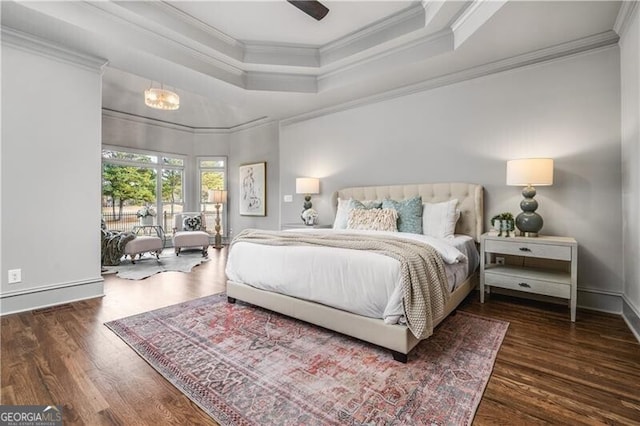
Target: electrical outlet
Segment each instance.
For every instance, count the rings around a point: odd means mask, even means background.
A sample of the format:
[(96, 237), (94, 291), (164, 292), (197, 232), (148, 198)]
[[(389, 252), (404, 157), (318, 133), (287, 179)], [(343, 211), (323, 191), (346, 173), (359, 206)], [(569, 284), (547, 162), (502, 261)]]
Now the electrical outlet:
[(292, 202), (293, 200), (293, 199), (292, 195), (284, 195), (284, 202)]
[(11, 284), (17, 283), (21, 282), (21, 269), (11, 269), (13, 270), (8, 270), (8, 283)]
[(498, 257), (497, 255), (496, 260), (496, 264), (500, 265), (504, 265), (505, 263), (505, 258), (503, 257)]

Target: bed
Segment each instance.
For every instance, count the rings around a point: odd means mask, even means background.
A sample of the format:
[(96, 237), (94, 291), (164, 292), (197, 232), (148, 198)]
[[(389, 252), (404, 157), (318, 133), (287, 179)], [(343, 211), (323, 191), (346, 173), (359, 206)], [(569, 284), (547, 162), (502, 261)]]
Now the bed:
[[(390, 323), (389, 317), (381, 317), (356, 309), (346, 309), (342, 306), (334, 307), (322, 301), (314, 301), (312, 297), (287, 295), (272, 289), (279, 280), (309, 280), (310, 276), (320, 271), (317, 261), (331, 261), (320, 257), (304, 260), (305, 250), (276, 251), (276, 247), (265, 246), (243, 243), (244, 249), (232, 248), (227, 266), (227, 294), (229, 302), (242, 301), (333, 330), (374, 344), (389, 349), (395, 360), (406, 363), (409, 352), (420, 342), (405, 324)], [(460, 219), (456, 222), (455, 235), (471, 240), (472, 250), (477, 254), (476, 245), (482, 232), (483, 222), (483, 189), (480, 185), (468, 183), (434, 183), (427, 184), (379, 186), (346, 188), (336, 192), (331, 203), (337, 208), (338, 200), (382, 200), (387, 199), (404, 200), (420, 195), (423, 203), (439, 203), (454, 199), (458, 200), (457, 207), (460, 212)], [(477, 284), (477, 268), (473, 267), (455, 285), (441, 315), (433, 319), (434, 327), (451, 313)], [(261, 270), (255, 259), (267, 258), (268, 253), (275, 251), (277, 261), (268, 261), (269, 270), (260, 289), (246, 277), (248, 272)], [(241, 261), (244, 251), (244, 259), (253, 258), (254, 262)], [(343, 249), (322, 248), (328, 252)], [(385, 263), (379, 259), (376, 263)]]

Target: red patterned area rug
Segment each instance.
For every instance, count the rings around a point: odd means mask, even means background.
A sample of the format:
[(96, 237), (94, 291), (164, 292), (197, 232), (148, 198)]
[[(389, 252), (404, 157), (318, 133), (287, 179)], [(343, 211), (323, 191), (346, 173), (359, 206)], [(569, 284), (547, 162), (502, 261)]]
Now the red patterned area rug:
[(228, 304), (224, 295), (215, 295), (106, 323), (109, 327), (160, 373), (222, 425), (322, 425), (345, 424), (463, 425), (471, 423), (491, 373), (496, 357), (509, 323), (461, 312), (446, 319), (429, 339), (420, 343), (410, 354), (407, 365), (394, 361), (389, 351), (325, 329), (242, 303)]

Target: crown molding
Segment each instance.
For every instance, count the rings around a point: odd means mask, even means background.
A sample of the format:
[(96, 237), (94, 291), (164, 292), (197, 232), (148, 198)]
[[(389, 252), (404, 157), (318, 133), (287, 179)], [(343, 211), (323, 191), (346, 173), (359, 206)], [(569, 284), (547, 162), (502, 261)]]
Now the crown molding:
[(504, 72), (549, 61), (560, 60), (579, 54), (586, 53), (612, 47), (617, 44), (619, 37), (614, 31), (607, 31), (602, 33), (555, 46), (520, 55), (445, 75), (432, 78), (424, 81), (344, 103), (304, 113), (281, 120), (281, 126), (286, 126), (311, 119), (372, 104), (437, 88), (498, 73)]
[(476, 31), (494, 15), (508, 1), (504, 0), (474, 0), (454, 21), (451, 25), (451, 29), (455, 36), (455, 49), (461, 45)]
[(620, 7), (616, 20), (614, 24), (613, 30), (621, 37), (625, 34), (635, 13), (636, 13), (639, 8), (639, 2), (636, 0), (630, 1), (623, 1)]
[[(224, 61), (242, 61), (244, 45), (228, 35), (163, 1), (159, 2), (144, 2), (126, 1), (117, 3), (109, 7), (112, 13), (123, 15), (121, 10), (125, 10), (134, 15), (127, 18), (139, 26), (150, 30), (174, 41), (185, 45), (195, 50), (210, 51), (210, 55)], [(172, 31), (174, 35), (169, 35), (167, 30)], [(100, 6), (104, 8), (108, 6)]]
[(307, 75), (254, 71), (250, 71), (245, 74), (244, 87), (248, 90), (277, 91), (307, 93), (317, 93), (318, 89), (318, 78), (314, 75)]
[[(233, 57), (238, 55), (228, 54), (208, 45), (172, 29), (169, 33), (164, 26), (147, 18), (143, 13), (148, 7), (153, 12), (157, 10), (152, 6), (153, 2), (120, 2), (116, 3), (109, 1), (105, 2), (79, 2), (79, 6), (99, 13), (101, 17), (112, 22), (117, 25), (124, 25), (129, 37), (133, 37), (137, 34), (151, 36), (146, 39), (139, 39), (136, 47), (143, 49), (151, 54), (166, 59), (181, 63), (180, 57), (185, 55), (203, 62), (231, 75), (240, 78), (246, 70), (242, 67), (242, 63)], [(124, 29), (118, 27), (111, 26), (106, 29), (120, 34)], [(216, 78), (220, 78), (233, 84), (238, 84), (232, 79), (227, 79), (219, 75), (212, 75)], [(73, 21), (74, 24), (79, 25), (79, 21)], [(88, 29), (89, 24), (82, 27)], [(125, 8), (124, 4), (130, 6)]]
[(2, 26), (1, 31), (1, 40), (2, 44), (21, 50), (61, 62), (81, 67), (83, 69), (102, 74), (104, 67), (109, 62), (105, 59), (75, 51), (35, 36), (17, 30)]
[(150, 7), (155, 7), (162, 10), (189, 25), (197, 28), (225, 44), (236, 47), (243, 47), (243, 43), (221, 31), (186, 13), (165, 1), (155, 2), (147, 3)]
[(144, 116), (127, 112), (110, 109), (102, 106), (102, 113), (103, 117), (107, 117), (119, 120), (127, 121), (135, 123), (175, 130), (193, 134), (225, 134), (232, 133), (265, 124), (274, 121), (265, 116), (259, 117), (245, 122), (226, 127), (206, 127), (190, 126)]
[(425, 6), (420, 2), (401, 11), (366, 26), (338, 39), (328, 43), (319, 48), (320, 63), (324, 66), (394, 39), (414, 31), (419, 30), (425, 27)]
[(453, 51), (454, 36), (449, 27), (435, 33), (424, 35), (409, 42), (404, 43), (399, 46), (390, 46), (384, 50), (376, 52), (368, 56), (364, 56), (355, 61), (331, 71), (318, 75), (318, 86), (321, 91), (326, 89), (348, 84), (362, 79), (364, 74), (373, 70), (377, 72), (388, 71), (390, 67), (396, 67), (400, 64), (412, 62), (415, 58), (426, 59), (447, 52)]
[[(237, 125), (228, 128), (226, 133), (235, 133), (241, 131), (247, 130), (256, 127), (258, 127), (272, 123), (277, 120), (275, 120), (265, 116)], [(194, 132), (200, 134), (208, 132), (198, 129)]]
[(275, 44), (259, 42), (244, 42), (244, 52), (243, 63), (260, 64), (281, 65), (318, 68), (320, 64), (319, 48), (311, 46), (293, 45)]
[(108, 108), (102, 106), (102, 116), (135, 123), (171, 129), (189, 133), (193, 133), (193, 127), (167, 121), (121, 111)]

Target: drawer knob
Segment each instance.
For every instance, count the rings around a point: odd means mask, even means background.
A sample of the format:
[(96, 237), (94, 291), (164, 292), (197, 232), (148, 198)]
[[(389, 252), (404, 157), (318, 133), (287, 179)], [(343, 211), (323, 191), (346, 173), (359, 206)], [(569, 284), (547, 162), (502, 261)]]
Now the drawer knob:
[(531, 249), (527, 247), (520, 247), (519, 250), (525, 252), (531, 252)]
[(521, 287), (527, 288), (531, 288), (532, 287), (528, 284), (524, 282), (522, 282), (517, 284)]

